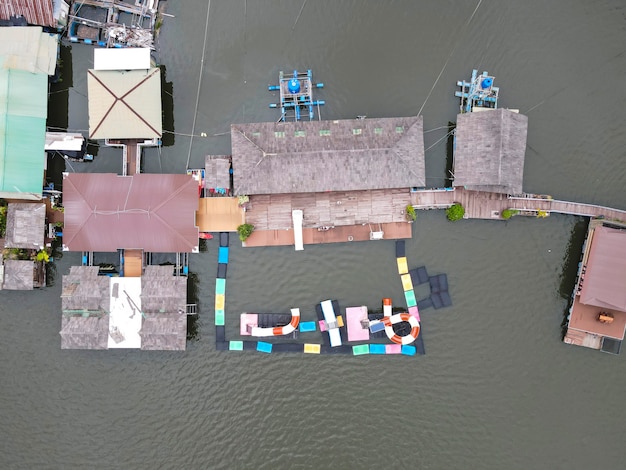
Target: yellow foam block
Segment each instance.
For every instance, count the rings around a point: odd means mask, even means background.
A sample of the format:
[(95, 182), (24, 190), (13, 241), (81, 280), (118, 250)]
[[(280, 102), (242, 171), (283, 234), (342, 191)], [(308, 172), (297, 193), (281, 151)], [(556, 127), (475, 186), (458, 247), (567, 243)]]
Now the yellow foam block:
[(216, 294), (215, 301), (215, 309), (218, 310), (224, 310), (225, 300), (225, 295), (223, 294)]
[(343, 318), (340, 314), (338, 317), (337, 315), (337, 324), (339, 327), (343, 327), (344, 325)]
[(305, 343), (304, 346), (304, 353), (315, 354), (320, 354), (321, 349), (321, 345), (319, 344), (315, 344)]
[(397, 260), (398, 270), (399, 274), (407, 274), (408, 272), (408, 267), (407, 258), (405, 257), (398, 257)]
[(403, 274), (402, 276), (401, 274), (401, 279), (404, 291), (412, 290), (413, 288), (412, 280), (410, 274)]

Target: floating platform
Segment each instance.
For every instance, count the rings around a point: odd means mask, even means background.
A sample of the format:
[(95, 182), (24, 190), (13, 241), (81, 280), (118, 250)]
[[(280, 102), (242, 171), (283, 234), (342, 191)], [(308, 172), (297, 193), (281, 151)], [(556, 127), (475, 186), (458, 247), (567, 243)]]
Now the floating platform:
[(476, 111), (483, 108), (493, 109), (497, 108), (497, 103), (499, 91), (498, 87), (493, 86), (494, 77), (489, 75), (486, 71), (479, 75), (475, 68), (472, 72), (472, 76), (470, 82), (462, 81), (458, 81), (457, 86), (461, 87), (461, 90), (455, 92), (455, 96), (461, 98), (461, 106), (460, 104), (461, 113), (467, 113)]
[(281, 114), (279, 121), (293, 120), (297, 121), (308, 118), (308, 120), (321, 119), (319, 109), (319, 107), (325, 104), (325, 100), (313, 100), (313, 88), (324, 88), (323, 83), (312, 84), (312, 71), (302, 72), (294, 70), (292, 75), (286, 75), (282, 70), (279, 74), (279, 85), (269, 85), (268, 91), (280, 91), (280, 102), (270, 104), (270, 108), (280, 108)]

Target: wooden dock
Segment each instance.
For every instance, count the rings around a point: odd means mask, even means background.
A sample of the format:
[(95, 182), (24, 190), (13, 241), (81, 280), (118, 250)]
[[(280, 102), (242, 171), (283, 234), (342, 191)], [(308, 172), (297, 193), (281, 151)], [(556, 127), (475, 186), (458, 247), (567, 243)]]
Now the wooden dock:
[(452, 190), (422, 190), (411, 193), (411, 204), (417, 209), (445, 209), (455, 203), (460, 203), (465, 209), (465, 218), (474, 219), (505, 220), (499, 215), (506, 209), (513, 209), (532, 214), (538, 211), (544, 211), (549, 214), (554, 213), (592, 217), (603, 217), (608, 220), (614, 220), (626, 222), (626, 210), (623, 210), (596, 205), (555, 200), (547, 196), (529, 195), (525, 197), (515, 197), (504, 194), (479, 191), (470, 191), (459, 187)]

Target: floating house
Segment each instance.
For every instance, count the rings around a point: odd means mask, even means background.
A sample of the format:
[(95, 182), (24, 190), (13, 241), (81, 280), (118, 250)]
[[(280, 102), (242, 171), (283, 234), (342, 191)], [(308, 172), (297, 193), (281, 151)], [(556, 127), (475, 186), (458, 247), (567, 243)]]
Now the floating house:
[[(21, 203), (9, 203), (7, 207), (5, 239), (0, 240), (0, 249), (9, 249), (7, 259), (2, 259), (0, 263), (2, 271), (0, 278), (0, 287), (9, 290), (31, 290), (35, 287), (44, 287), (46, 283), (44, 261), (35, 259), (35, 254), (44, 248), (44, 237), (46, 214), (46, 204), (34, 202), (23, 202)], [(17, 249), (15, 256), (10, 249)]]
[(185, 350), (187, 323), (186, 312), (187, 308), (186, 299), (187, 278), (174, 276), (172, 266), (147, 266), (144, 274), (141, 278), (133, 277), (116, 277), (100, 276), (98, 266), (73, 266), (68, 275), (63, 276), (61, 342), (62, 349), (93, 349), (138, 348), (144, 350)]
[(591, 220), (589, 227), (572, 299), (564, 342), (616, 354), (620, 352), (626, 328), (626, 259), (626, 225), (598, 220)]
[[(188, 253), (198, 252), (198, 229), (195, 224), (195, 212), (198, 205), (197, 183), (190, 175), (137, 174), (133, 176), (121, 176), (113, 174), (73, 174), (64, 174), (63, 197), (65, 209), (64, 250), (82, 252), (82, 266), (71, 267), (71, 273), (63, 278), (63, 295), (62, 347), (66, 349), (94, 349), (129, 348), (179, 350), (185, 348), (187, 314), (195, 313), (195, 305), (187, 304)], [(112, 252), (119, 256), (119, 269), (110, 270), (94, 265), (94, 252)], [(176, 253), (176, 264), (162, 266), (152, 265), (153, 254)]]
[(494, 78), (485, 72), (481, 76), (474, 70), (471, 82), (458, 82), (463, 90), (455, 95), (461, 98), (461, 112), (457, 117), (455, 136), (453, 168), (453, 186), (475, 191), (482, 191), (516, 195), (522, 194), (524, 164), (528, 124), (528, 118), (514, 110), (497, 108), (498, 88), (493, 85)]
[(162, 132), (161, 80), (160, 69), (151, 67), (149, 48), (141, 49), (94, 49), (94, 69), (88, 70), (89, 124), (89, 139), (104, 139), (106, 145), (123, 147), (123, 175), (140, 173), (141, 149), (145, 146), (155, 146), (159, 144)]
[(72, 3), (70, 22), (67, 34), (71, 42), (81, 42), (106, 47), (139, 47), (154, 48), (153, 43), (158, 10), (158, 0), (111, 1), (103, 0), (83, 0)]
[(302, 210), (303, 243), (339, 241), (369, 240), (372, 233), (384, 233), (385, 238), (411, 237), (410, 225), (406, 224), (405, 208), (410, 201), (410, 188), (425, 186), (425, 170), (422, 116), (415, 117), (241, 124), (231, 125), (233, 185), (234, 195), (249, 197), (245, 215), (247, 222), (255, 225), (255, 231), (245, 243), (249, 246), (267, 244), (274, 240), (282, 244), (295, 244), (293, 210)]
[(44, 149), (46, 128), (48, 76), (54, 74), (58, 44), (55, 36), (42, 32), (42, 27), (11, 27), (0, 29), (0, 95), (5, 104), (0, 111), (0, 198), (26, 200), (41, 200), (44, 183), (45, 154)]
[(0, 4), (0, 26), (17, 26), (36, 25), (48, 28), (61, 29), (65, 28), (68, 22), (69, 6), (68, 2), (61, 0), (3, 0)]

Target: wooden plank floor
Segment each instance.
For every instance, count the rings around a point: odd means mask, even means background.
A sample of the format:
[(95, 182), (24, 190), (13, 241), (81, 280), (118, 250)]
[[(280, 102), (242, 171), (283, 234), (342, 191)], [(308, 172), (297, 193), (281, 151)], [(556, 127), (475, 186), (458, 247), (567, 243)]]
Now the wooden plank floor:
[[(332, 229), (324, 231), (320, 231), (315, 228), (303, 228), (303, 241), (305, 245), (310, 244), (335, 243), (343, 242), (366, 241), (370, 240), (370, 230), (368, 225), (336, 226)], [(277, 246), (294, 245), (294, 233), (292, 229), (282, 230), (255, 230), (245, 242), (245, 247)], [(412, 224), (405, 222), (395, 222), (380, 224), (380, 228), (384, 233), (384, 239), (403, 239), (412, 237)], [(371, 229), (379, 230), (379, 226), (377, 225)]]
[(405, 208), (412, 200), (408, 189), (394, 190), (356, 191), (317, 193), (305, 193), (251, 196), (245, 214), (246, 222), (254, 225), (257, 231), (264, 230), (284, 230), (292, 228), (292, 209), (302, 209), (304, 214), (303, 228), (316, 228), (326, 226), (351, 226), (365, 224), (379, 224), (396, 222), (400, 223), (405, 221)]

